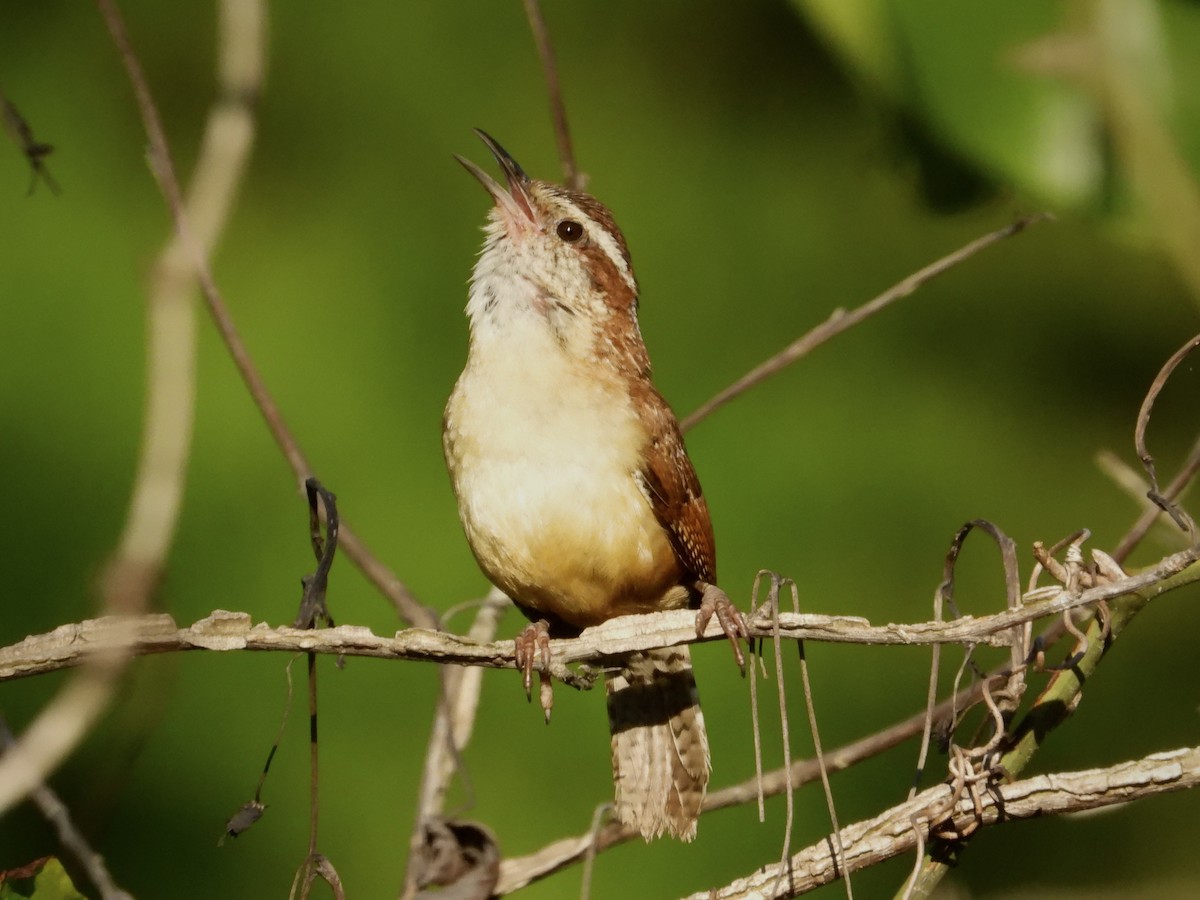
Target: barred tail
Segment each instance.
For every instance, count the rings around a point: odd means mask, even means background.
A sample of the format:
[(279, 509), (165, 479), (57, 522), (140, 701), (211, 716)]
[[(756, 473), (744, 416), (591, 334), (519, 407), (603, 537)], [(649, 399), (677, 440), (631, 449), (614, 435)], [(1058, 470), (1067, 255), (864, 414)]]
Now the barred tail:
[(697, 822), (706, 791), (711, 766), (707, 735), (687, 646), (631, 654), (620, 671), (607, 677), (606, 688), (612, 744), (616, 815), (621, 822), (637, 828), (647, 841), (665, 833), (688, 842), (695, 837)]

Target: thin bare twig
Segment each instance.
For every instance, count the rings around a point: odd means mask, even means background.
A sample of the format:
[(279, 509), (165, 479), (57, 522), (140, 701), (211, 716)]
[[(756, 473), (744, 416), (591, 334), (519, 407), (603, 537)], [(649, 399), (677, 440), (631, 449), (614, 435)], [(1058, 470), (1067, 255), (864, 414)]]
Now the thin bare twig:
[[(748, 667), (751, 711), (751, 724), (755, 770), (755, 781), (758, 787), (757, 800), (758, 819), (760, 823), (765, 822), (765, 800), (763, 792), (763, 758), (759, 708), (758, 682), (760, 669), (764, 678), (766, 677), (765, 663), (761, 655), (762, 642), (751, 640), (749, 643), (751, 654)], [(761, 582), (764, 577), (774, 578), (774, 573), (767, 570), (760, 570), (753, 581), (749, 612), (750, 619), (754, 618), (760, 608), (758, 597)]]
[[(126, 524), (109, 577), (135, 577), (157, 584), (174, 536), (182, 500), (194, 418), (196, 333), (194, 265), (188, 250), (175, 233), (162, 250), (154, 267), (147, 313), (147, 388), (141, 452)], [(254, 99), (261, 91), (266, 43), (266, 3), (225, 0), (219, 6), (218, 95), (211, 108), (184, 210), (200, 246), (210, 254), (223, 230), (249, 160), (255, 134)]]
[[(847, 900), (853, 900), (852, 881), (848, 870), (845, 865), (846, 855), (841, 840), (839, 820), (829, 777), (829, 770), (822, 747), (809, 674), (804, 642), (797, 640), (796, 645), (799, 654), (802, 685), (807, 717), (813, 742), (814, 753), (826, 802), (832, 829), (832, 846), (835, 862), (843, 876)], [(800, 601), (798, 587), (794, 581), (788, 578), (793, 600), (793, 612), (799, 614)], [(791, 760), (787, 759), (789, 778), (791, 771)]]
[[(915, 797), (925, 770), (934, 722), (934, 710), (937, 704), (938, 683), (940, 675), (941, 645), (935, 643), (932, 647), (929, 682), (927, 690), (925, 720), (922, 728), (917, 761), (908, 796), (910, 800)], [(945, 592), (953, 588), (947, 571), (934, 594), (933, 609), (934, 621), (940, 622), (944, 620)]]
[[(204, 249), (195, 237), (184, 206), (166, 135), (139, 61), (133, 50), (124, 21), (114, 0), (96, 0), (118, 50), (135, 94), (138, 107), (149, 142), (148, 158), (182, 244), (188, 251), (207, 307), (221, 337), (252, 399), (296, 478), (298, 489), (312, 473), (308, 460), (287, 425), (238, 332), (228, 308), (216, 284)], [(403, 583), (372, 555), (347, 525), (343, 524), (341, 539), (343, 551), (392, 602), (403, 619), (419, 627), (435, 627), (437, 618), (433, 611), (419, 603)]]
[(1195, 542), (1197, 538), (1195, 523), (1187, 513), (1164, 498), (1159, 488), (1154, 461), (1146, 446), (1146, 431), (1155, 402), (1171, 375), (1181, 362), (1200, 346), (1200, 333), (1185, 343), (1164, 363), (1147, 392), (1138, 413), (1134, 434), (1135, 450), (1147, 473), (1150, 484), (1149, 498), (1172, 518), (1181, 529), (1187, 533), (1190, 541)]
[(925, 830), (915, 817), (910, 820), (916, 843), (914, 861), (914, 865), (904, 885), (900, 900), (911, 900), (919, 874), (922, 868), (925, 852)]
[(264, 787), (272, 764), (282, 742), (293, 703), (294, 689), (292, 673), (292, 665), (300, 658), (297, 654), (284, 667), (286, 686), (285, 701), (283, 711), (275, 738), (268, 753), (255, 788), (253, 799), (242, 804), (234, 814), (227, 820), (224, 831), (217, 845), (222, 847), (226, 837), (237, 837), (258, 822), (264, 813), (266, 806), (262, 799)]
[[(787, 874), (783, 864), (790, 857), (792, 833), (794, 821), (794, 786), (792, 782), (792, 756), (790, 730), (783, 663), (782, 639), (779, 626), (780, 605), (779, 593), (784, 581), (778, 574), (771, 573), (771, 583), (768, 594), (767, 605), (772, 627), (772, 647), (775, 659), (776, 688), (780, 715), (780, 729), (785, 777), (785, 824), (781, 852), (781, 863), (776, 884)], [(815, 720), (810, 719), (810, 723), (815, 731)], [(798, 643), (803, 661), (802, 643)]]
[(849, 312), (839, 308), (825, 321), (721, 391), (681, 421), (681, 429), (686, 432), (719, 408), (787, 367), (830, 339), (847, 330), (896, 301), (913, 293), (926, 283), (988, 247), (1052, 217), (1047, 213), (1037, 213), (1019, 219), (1007, 226), (985, 235), (917, 271), (866, 303)]
[(298, 897), (303, 899), (310, 896), (312, 886), (319, 877), (329, 885), (335, 900), (346, 900), (346, 894), (338, 873), (329, 860), (323, 854), (317, 853), (309, 857), (295, 874), (288, 899)]
[(565, 104), (563, 100), (553, 45), (540, 8), (539, 0), (523, 0), (526, 14), (542, 65), (549, 97), (550, 110), (565, 183), (571, 190), (583, 190), (584, 180), (577, 169), (568, 125)]
[(580, 900), (590, 900), (594, 866), (596, 855), (596, 839), (605, 816), (611, 815), (613, 807), (612, 802), (607, 802), (598, 806), (593, 815), (590, 832), (592, 840), (583, 860), (581, 878)]
[[(1161, 508), (1151, 503), (1127, 534), (1121, 540), (1111, 554), (1115, 561), (1122, 564), (1142, 540), (1161, 515)], [(1178, 498), (1200, 471), (1200, 440), (1198, 438), (1176, 475), (1162, 492), (1162, 496), (1169, 502)]]

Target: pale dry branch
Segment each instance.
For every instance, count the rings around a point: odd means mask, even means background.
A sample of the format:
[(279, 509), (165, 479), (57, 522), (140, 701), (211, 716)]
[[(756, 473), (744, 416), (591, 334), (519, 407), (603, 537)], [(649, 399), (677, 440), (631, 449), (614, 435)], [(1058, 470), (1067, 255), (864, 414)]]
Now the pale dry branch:
[[(410, 840), (410, 863), (406, 874), (402, 897), (412, 897), (419, 887), (412, 862), (423, 842), (426, 823), (443, 815), (446, 796), (455, 774), (460, 772), (463, 751), (469, 742), (474, 728), (482, 684), (482, 667), (458, 667), (440, 669), (441, 692), (426, 753), (413, 831)], [(467, 635), (468, 639), (481, 643), (489, 642), (494, 636), (504, 613), (511, 603), (498, 589), (494, 589), (483, 602)]]
[[(175, 233), (162, 250), (154, 266), (147, 308), (147, 390), (141, 452), (129, 512), (113, 567), (133, 567), (133, 575), (156, 585), (174, 536), (182, 498), (193, 425), (196, 341), (195, 272), (190, 252)], [(219, 5), (218, 96), (210, 111), (184, 207), (196, 240), (206, 253), (211, 253), (224, 228), (248, 162), (255, 135), (254, 102), (261, 90), (266, 46), (266, 3), (225, 0)]]
[[(147, 395), (139, 466), (122, 535), (100, 583), (101, 607), (105, 613), (137, 614), (146, 608), (160, 577), (174, 535), (191, 437), (194, 346), (194, 326), (190, 292), (194, 272), (178, 240), (165, 247), (157, 265), (148, 314)], [(227, 0), (220, 5), (219, 94), (209, 118), (187, 206), (198, 222), (196, 240), (207, 248), (217, 241), (245, 167), (253, 137), (253, 113), (244, 102), (261, 84), (265, 43), (265, 4)], [(43, 709), (0, 762), (0, 813), (37, 786), (76, 747), (110, 703), (124, 660), (120, 653), (106, 652), (95, 658), (95, 663), (70, 683)], [(119, 11), (109, 0), (100, 0), (101, 11), (126, 62), (133, 54)]]
[[(170, 616), (106, 617), (68, 625), (0, 649), (0, 682), (78, 665), (90, 658), (118, 650), (136, 655), (201, 649), (306, 652), (506, 668), (515, 668), (514, 641), (482, 642), (443, 632), (413, 628), (384, 638), (359, 625), (309, 630), (254, 624), (248, 613), (218, 611), (188, 627), (179, 628)], [(823, 642), (907, 646), (963, 642), (1008, 647), (1005, 631), (1028, 622), (1136, 592), (1150, 598), (1200, 580), (1200, 548), (1194, 547), (1166, 557), (1142, 572), (1074, 594), (1061, 589), (1045, 597), (1039, 590), (1018, 608), (987, 616), (969, 616), (947, 622), (871, 625), (866, 618), (780, 613), (779, 629), (783, 638)], [(591, 679), (567, 667), (578, 664), (603, 663), (614, 655), (697, 642), (694, 611), (676, 610), (613, 619), (574, 638), (551, 640), (552, 676), (573, 686), (586, 687)], [(748, 620), (751, 637), (772, 638), (773, 628), (769, 615), (761, 614)], [(715, 619), (709, 626), (702, 640), (726, 639)]]
[[(1159, 753), (1106, 768), (1044, 775), (1009, 784), (998, 785), (981, 797), (981, 817), (977, 819), (974, 802), (967, 798), (955, 805), (952, 815), (955, 826), (963, 830), (974, 824), (983, 826), (1046, 815), (1058, 815), (1122, 804), (1152, 796), (1200, 786), (1200, 748), (1188, 748)], [(848, 871), (854, 872), (913, 850), (917, 843), (914, 820), (927, 827), (931, 816), (943, 808), (952, 788), (941, 784), (869, 820), (846, 827), (840, 832)], [(840, 875), (830, 850), (828, 837), (792, 856), (781, 880), (781, 892), (769, 892), (780, 873), (778, 864), (770, 864), (724, 887), (691, 895), (687, 900), (698, 900), (795, 896), (835, 880)]]
[(116, 633), (110, 634), (110, 650), (88, 658), (88, 670), (66, 684), (23, 731), (16, 742), (0, 758), (0, 814), (8, 810), (44, 781), (80, 743), (109, 704), (116, 688), (119, 674), (127, 657), (125, 649), (111, 650), (130, 647), (133, 635), (121, 632), (120, 620), (109, 620), (117, 623)]
[[(443, 685), (444, 693), (438, 716), (444, 723), (440, 735), (435, 733), (426, 757), (426, 775), (420, 794), (419, 808), (425, 816), (441, 814), (446, 792), (459, 762), (456, 757), (468, 744), (472, 735), (481, 690), (482, 672), (480, 667), (446, 669)], [(483, 603), (466, 637), (480, 644), (492, 641), (503, 615), (512, 603), (497, 589), (493, 589)]]
[[(924, 813), (947, 810), (952, 791), (948, 784), (930, 789), (868, 822), (854, 824), (838, 832), (853, 871), (913, 849), (918, 841), (912, 824)], [(590, 833), (554, 841), (529, 855), (503, 860), (500, 880), (495, 891), (499, 894), (509, 894), (583, 859), (594, 839)], [(1174, 779), (1176, 770), (1171, 758), (1179, 753), (1179, 784), (1166, 789), (1182, 789), (1195, 786), (1199, 761), (1196, 750), (1180, 751), (1148, 757), (1138, 763), (1126, 763), (1105, 772), (1125, 772), (1124, 780), (1115, 786), (1137, 784), (1138, 776), (1124, 767), (1140, 767), (1153, 760), (1148, 769)], [(840, 770), (878, 749), (884, 737), (889, 747), (919, 732), (924, 713), (883, 732), (829, 753), (831, 771)], [(1089, 782), (1092, 772), (1043, 776), (1006, 786), (1001, 796), (1014, 798), (1039, 794), (1047, 780), (1058, 789), (1061, 782), (1070, 800), (1077, 777)], [(710, 794), (704, 805), (705, 814), (754, 801), (756, 790), (754, 778)], [(906, 827), (908, 843), (896, 845), (888, 855), (864, 860), (861, 856), (865, 834), (879, 835), (882, 821), (887, 823), (888, 840), (898, 840)], [(792, 860), (818, 858), (828, 882), (836, 872), (829, 839), (793, 855)], [(602, 851), (637, 836), (635, 832), (610, 823), (594, 837), (595, 848)], [(818, 778), (816, 761), (800, 760), (793, 768), (793, 780), (800, 785)], [(765, 792), (770, 796), (783, 791), (785, 779), (781, 769), (767, 775)], [(957, 813), (957, 823), (964, 826), (973, 807), (968, 799)], [(757, 873), (767, 885), (773, 882), (779, 867), (771, 865), (769, 878), (762, 869)], [(1046, 813), (1075, 811), (1073, 807), (1057, 805), (1046, 807)], [(1108, 802), (1125, 802), (1137, 796), (1113, 797)], [(1040, 809), (1035, 806), (1026, 814), (1037, 815)], [(996, 818), (994, 807), (989, 814)]]
[[(187, 252), (203, 298), (219, 334), (248, 392), (294, 475), (299, 490), (313, 473), (306, 456), (285, 421), (239, 333), (212, 272), (207, 253), (197, 237), (186, 210), (168, 141), (155, 102), (115, 0), (96, 0), (118, 50), (133, 90), (148, 140), (148, 159), (171, 216), (181, 244)], [(397, 612), (406, 622), (423, 627), (435, 627), (437, 618), (434, 612), (419, 602), (402, 581), (368, 550), (364, 542), (343, 521), (340, 539), (342, 551), (393, 604)]]

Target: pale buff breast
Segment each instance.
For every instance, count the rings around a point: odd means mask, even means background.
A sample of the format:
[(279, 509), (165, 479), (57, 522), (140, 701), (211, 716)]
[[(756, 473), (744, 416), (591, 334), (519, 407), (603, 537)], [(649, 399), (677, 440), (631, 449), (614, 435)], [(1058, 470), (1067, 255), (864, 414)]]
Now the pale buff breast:
[[(685, 603), (686, 592), (676, 588), (680, 571), (672, 548), (636, 478), (644, 438), (627, 396), (611, 385), (581, 374), (573, 362), (552, 346), (539, 346), (554, 338), (531, 322), (528, 333), (507, 336), (510, 340), (475, 347), (447, 407), (445, 443), (467, 538), (486, 575), (519, 602), (582, 627), (612, 616)], [(505, 351), (505, 345), (525, 348), (519, 358)]]

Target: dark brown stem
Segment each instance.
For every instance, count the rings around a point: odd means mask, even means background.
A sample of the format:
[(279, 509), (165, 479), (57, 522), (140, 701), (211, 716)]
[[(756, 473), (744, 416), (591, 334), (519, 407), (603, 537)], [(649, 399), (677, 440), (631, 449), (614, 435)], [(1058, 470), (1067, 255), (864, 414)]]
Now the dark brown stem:
[(319, 816), (319, 766), (318, 719), (316, 654), (308, 653), (308, 660), (310, 736), (310, 810), (309, 853), (310, 857), (317, 853), (318, 822)]

